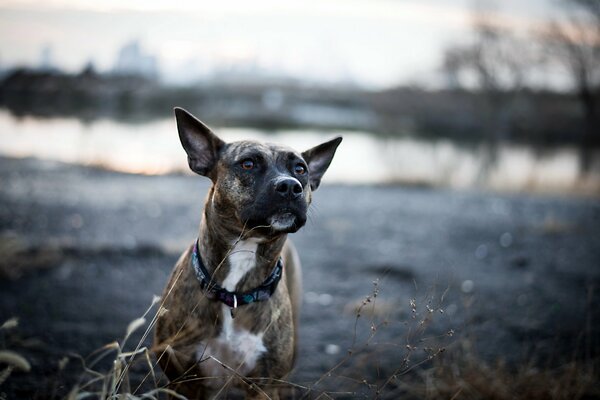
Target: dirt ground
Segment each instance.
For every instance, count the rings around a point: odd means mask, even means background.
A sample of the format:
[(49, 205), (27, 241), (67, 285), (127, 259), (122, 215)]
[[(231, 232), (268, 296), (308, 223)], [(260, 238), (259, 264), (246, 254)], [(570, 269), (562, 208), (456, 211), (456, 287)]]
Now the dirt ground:
[[(559, 365), (572, 357), (598, 357), (600, 346), (600, 200), (558, 196), (503, 195), (479, 192), (421, 188), (330, 185), (326, 183), (316, 192), (308, 226), (293, 236), (304, 266), (304, 301), (301, 318), (300, 355), (290, 382), (317, 390), (346, 391), (339, 398), (370, 397), (372, 388), (412, 366), (427, 367), (429, 356), (468, 348), (482, 360), (517, 365), (533, 363), (542, 367)], [(155, 295), (160, 294), (178, 254), (195, 239), (208, 180), (191, 176), (139, 176), (29, 159), (0, 159), (0, 322), (18, 316), (19, 326), (0, 335), (0, 346), (23, 354), (33, 366), (29, 373), (15, 371), (0, 387), (0, 398), (55, 398), (64, 396), (82, 374), (77, 355), (86, 356), (106, 344), (122, 338), (129, 323), (144, 313)], [(357, 316), (357, 310), (368, 295), (370, 299)]]

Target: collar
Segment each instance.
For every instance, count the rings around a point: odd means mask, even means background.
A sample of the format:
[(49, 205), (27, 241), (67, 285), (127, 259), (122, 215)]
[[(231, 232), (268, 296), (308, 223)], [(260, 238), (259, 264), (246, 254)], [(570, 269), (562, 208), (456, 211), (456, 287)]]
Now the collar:
[(241, 293), (235, 292), (231, 292), (215, 283), (206, 269), (199, 255), (198, 240), (193, 244), (192, 266), (203, 291), (209, 299), (219, 300), (231, 308), (232, 310), (241, 305), (245, 305), (256, 302), (268, 300), (274, 292), (282, 276), (283, 264), (280, 257), (271, 273), (261, 285), (249, 291)]

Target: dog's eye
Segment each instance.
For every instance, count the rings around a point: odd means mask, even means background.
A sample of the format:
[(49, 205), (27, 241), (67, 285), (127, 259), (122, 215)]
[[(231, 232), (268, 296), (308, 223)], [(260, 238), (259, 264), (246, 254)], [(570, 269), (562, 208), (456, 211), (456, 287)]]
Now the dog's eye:
[(302, 164), (296, 164), (296, 166), (294, 168), (294, 172), (299, 175), (304, 175), (306, 172), (306, 167)]
[(250, 159), (246, 159), (241, 162), (241, 165), (244, 170), (249, 170), (253, 169), (255, 165), (254, 163), (255, 162)]

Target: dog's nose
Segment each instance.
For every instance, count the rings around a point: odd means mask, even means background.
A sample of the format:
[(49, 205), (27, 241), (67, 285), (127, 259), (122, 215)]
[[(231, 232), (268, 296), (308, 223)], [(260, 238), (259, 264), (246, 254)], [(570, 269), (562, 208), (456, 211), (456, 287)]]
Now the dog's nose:
[(303, 192), (302, 186), (298, 180), (294, 178), (290, 177), (281, 178), (276, 181), (275, 187), (275, 191), (284, 197), (296, 198), (300, 196)]

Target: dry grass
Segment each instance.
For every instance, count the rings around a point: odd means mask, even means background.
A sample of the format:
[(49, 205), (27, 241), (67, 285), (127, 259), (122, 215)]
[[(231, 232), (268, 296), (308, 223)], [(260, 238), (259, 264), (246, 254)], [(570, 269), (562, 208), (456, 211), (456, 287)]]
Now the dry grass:
[(0, 352), (0, 388), (10, 377), (15, 369), (25, 372), (29, 372), (31, 370), (31, 366), (28, 360), (17, 352), (8, 349), (5, 337), (5, 333), (18, 327), (18, 318), (12, 318), (5, 321), (0, 327), (0, 337), (1, 341)]
[[(276, 382), (281, 389), (282, 398), (307, 399), (350, 398), (381, 399), (490, 399), (494, 400), (581, 399), (600, 398), (600, 391), (597, 384), (600, 380), (598, 359), (585, 362), (574, 360), (561, 365), (541, 368), (532, 363), (514, 367), (501, 362), (489, 363), (478, 356), (474, 343), (468, 339), (466, 334), (458, 335), (452, 330), (440, 335), (428, 336), (428, 329), (443, 312), (442, 304), (447, 290), (439, 297), (432, 290), (418, 301), (414, 298), (409, 301), (406, 321), (402, 321), (404, 334), (395, 341), (377, 341), (379, 332), (389, 327), (389, 303), (384, 301), (380, 310), (380, 281), (373, 281), (372, 292), (353, 308), (354, 314), (353, 342), (346, 355), (333, 365), (314, 382), (302, 385), (286, 381)], [(110, 343), (83, 362), (85, 372), (79, 384), (70, 393), (67, 399), (160, 399), (170, 395), (176, 398), (183, 398), (168, 389), (155, 361), (142, 343), (154, 326), (156, 315), (147, 324), (146, 317), (160, 300), (156, 299), (144, 315), (129, 324), (123, 341)], [(129, 374), (134, 363), (147, 371), (141, 382), (130, 383)], [(128, 340), (133, 333), (146, 326), (139, 343), (131, 350), (126, 350)], [(101, 373), (94, 368), (102, 358), (111, 360), (112, 368)], [(250, 385), (260, 383), (261, 379), (240, 378)], [(231, 398), (232, 392), (225, 388), (220, 398)], [(236, 373), (231, 366), (221, 364), (224, 368)], [(159, 306), (157, 312), (164, 312)]]
[[(375, 341), (378, 331), (388, 325), (385, 313), (378, 312), (379, 281), (374, 281), (372, 292), (362, 300), (355, 310), (354, 333), (353, 343), (344, 358), (334, 365), (317, 380), (308, 386), (282, 380), (276, 383), (280, 388), (283, 398), (298, 398), (303, 399), (349, 397), (364, 396), (367, 392), (374, 396), (388, 388), (393, 380), (419, 366), (436, 358), (445, 349), (422, 346), (422, 337), (438, 309), (431, 306), (431, 301), (424, 304), (421, 310), (415, 299), (410, 301), (411, 313), (408, 335), (401, 342), (393, 345), (394, 350), (401, 349), (402, 361), (389, 375), (384, 381), (368, 383), (368, 379), (360, 378), (360, 374), (370, 368), (370, 363), (374, 358), (386, 357), (390, 344), (381, 346)], [(108, 344), (85, 359), (75, 356), (81, 360), (84, 370), (79, 382), (68, 395), (68, 400), (85, 399), (122, 399), (163, 398), (168, 394), (179, 398), (183, 398), (168, 389), (155, 361), (147, 348), (141, 345), (153, 328), (158, 312), (165, 312), (160, 306), (148, 324), (146, 318), (155, 305), (160, 303), (160, 299), (156, 298), (142, 317), (130, 322), (123, 339)], [(134, 365), (142, 365), (147, 372), (141, 382), (131, 383), (129, 373)], [(137, 345), (132, 350), (127, 350), (127, 343), (133, 333), (146, 325), (145, 330)], [(239, 377), (249, 385), (260, 383), (260, 378), (251, 379)], [(369, 331), (365, 337), (360, 330), (362, 326), (361, 322), (368, 323)], [(108, 359), (111, 365), (108, 371), (101, 371), (100, 364), (106, 365)], [(224, 369), (236, 374), (235, 368), (221, 363)], [(221, 398), (229, 398), (231, 392), (226, 390)], [(140, 390), (144, 385), (150, 389)], [(345, 390), (345, 385), (352, 386)]]
[[(143, 316), (132, 321), (128, 326), (124, 337), (120, 342), (115, 341), (104, 346), (85, 359), (74, 355), (81, 360), (84, 372), (80, 378), (80, 382), (71, 390), (67, 397), (68, 400), (77, 400), (90, 398), (95, 399), (159, 399), (163, 395), (169, 395), (175, 398), (186, 399), (160, 384), (155, 371), (157, 365), (152, 359), (150, 351), (142, 345), (151, 332), (160, 313), (165, 312), (164, 308), (159, 307), (148, 325), (146, 318), (160, 299), (155, 297)], [(146, 364), (147, 374), (143, 380), (133, 385), (130, 379), (130, 372), (133, 366), (138, 363)], [(134, 332), (147, 325), (137, 344), (133, 349), (128, 351), (127, 343), (134, 333)], [(111, 360), (112, 367), (107, 371), (101, 371), (95, 367), (107, 359)], [(152, 389), (140, 393), (140, 389), (147, 379), (152, 379)]]
[(458, 348), (437, 359), (431, 367), (414, 374), (406, 381), (399, 384), (390, 394), (402, 394), (403, 398), (416, 399), (451, 399), (530, 400), (557, 399), (571, 400), (600, 398), (598, 361), (592, 362), (573, 361), (556, 367), (539, 368), (528, 364), (513, 368), (501, 362), (490, 364), (477, 357), (470, 346), (463, 342)]
[(37, 247), (28, 242), (21, 236), (13, 234), (2, 234), (0, 237), (0, 254), (3, 254), (0, 258), (0, 278), (17, 279), (25, 273), (32, 270), (45, 269), (58, 265), (63, 256), (58, 246), (48, 244)]

